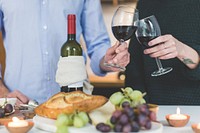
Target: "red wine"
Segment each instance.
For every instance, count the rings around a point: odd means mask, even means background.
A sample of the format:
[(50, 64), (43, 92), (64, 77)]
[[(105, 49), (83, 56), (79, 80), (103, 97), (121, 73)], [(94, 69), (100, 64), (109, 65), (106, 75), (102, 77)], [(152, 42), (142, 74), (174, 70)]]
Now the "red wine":
[(116, 39), (120, 41), (121, 40), (125, 41), (131, 38), (131, 37), (136, 30), (137, 27), (135, 26), (127, 26), (124, 25), (120, 26), (114, 26), (112, 27), (112, 31)]
[(150, 48), (150, 45), (149, 47), (148, 42), (158, 37), (156, 36), (140, 36), (136, 38), (139, 40), (140, 44), (141, 44), (146, 48)]

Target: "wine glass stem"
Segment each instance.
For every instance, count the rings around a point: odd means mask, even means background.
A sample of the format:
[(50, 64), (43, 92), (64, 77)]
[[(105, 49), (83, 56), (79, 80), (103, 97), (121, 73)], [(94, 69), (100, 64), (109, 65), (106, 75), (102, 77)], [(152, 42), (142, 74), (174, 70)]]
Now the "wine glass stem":
[(159, 71), (162, 71), (163, 69), (160, 59), (156, 58), (155, 58), (157, 66), (158, 66)]
[(124, 40), (122, 39), (120, 39), (119, 42), (120, 45), (124, 43)]

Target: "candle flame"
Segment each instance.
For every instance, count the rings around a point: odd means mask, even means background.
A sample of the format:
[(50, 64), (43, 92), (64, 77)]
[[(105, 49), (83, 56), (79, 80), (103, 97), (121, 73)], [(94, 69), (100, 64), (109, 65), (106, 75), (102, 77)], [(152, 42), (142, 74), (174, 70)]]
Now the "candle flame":
[(17, 117), (13, 117), (12, 120), (13, 122), (17, 122), (20, 121)]
[(178, 115), (179, 113), (180, 115), (180, 108), (178, 106), (176, 111)]

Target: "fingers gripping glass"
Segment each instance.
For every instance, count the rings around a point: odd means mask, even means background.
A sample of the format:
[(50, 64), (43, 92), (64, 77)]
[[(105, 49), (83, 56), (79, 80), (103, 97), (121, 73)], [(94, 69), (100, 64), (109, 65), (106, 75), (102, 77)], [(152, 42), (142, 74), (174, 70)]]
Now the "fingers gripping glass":
[[(112, 31), (115, 37), (119, 42), (121, 44), (123, 44), (124, 41), (126, 41), (131, 38), (131, 37), (135, 32), (137, 25), (137, 23), (139, 19), (139, 14), (138, 10), (132, 7), (128, 6), (119, 6), (117, 10), (115, 12), (113, 16), (111, 25), (112, 29)], [(110, 67), (114, 67), (120, 69), (121, 71), (125, 71), (126, 68), (121, 66), (117, 64), (113, 64), (105, 62), (104, 65)]]
[[(146, 18), (142, 19), (138, 22), (138, 26), (136, 32), (135, 31), (136, 37), (140, 43), (141, 44), (146, 48), (150, 48), (150, 45), (149, 47), (148, 42), (161, 35), (161, 31), (158, 23), (157, 20), (154, 15), (150, 16)], [(158, 70), (153, 72), (151, 75), (152, 76), (159, 76), (167, 73), (173, 70), (171, 67), (163, 68), (162, 64), (161, 63), (160, 59), (156, 58), (155, 58), (157, 66), (158, 66)]]

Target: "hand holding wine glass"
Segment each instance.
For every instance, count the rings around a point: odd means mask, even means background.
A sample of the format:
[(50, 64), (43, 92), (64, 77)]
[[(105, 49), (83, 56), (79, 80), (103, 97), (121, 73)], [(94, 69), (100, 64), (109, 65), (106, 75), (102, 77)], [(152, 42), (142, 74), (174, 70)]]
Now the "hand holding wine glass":
[[(116, 39), (119, 41), (120, 45), (122, 44), (122, 46), (124, 42), (131, 38), (131, 37), (134, 33), (136, 29), (138, 20), (139, 19), (139, 15), (138, 10), (132, 7), (126, 6), (118, 6), (120, 7), (116, 10), (114, 15), (112, 19), (112, 25), (111, 23), (112, 28), (112, 31)], [(110, 63), (106, 61), (105, 63), (104, 61), (104, 65), (109, 67), (113, 67), (122, 70), (120, 71), (125, 71), (125, 67), (122, 66), (114, 62)], [(113, 59), (115, 57), (114, 55)]]
[[(136, 32), (136, 36), (138, 40), (144, 47), (145, 48), (150, 48), (149, 44), (148, 46), (149, 41), (150, 41), (158, 37), (159, 36), (161, 36), (161, 31), (158, 23), (157, 20), (153, 14), (152, 16), (146, 17), (148, 18), (141, 19), (138, 23), (137, 31)], [(160, 58), (159, 60), (156, 56), (155, 60), (156, 60), (157, 67), (158, 65), (158, 70), (153, 72), (151, 75), (152, 76), (159, 76), (167, 73), (173, 70), (171, 67), (163, 68), (162, 64), (161, 63)]]
[[(101, 64), (102, 64), (101, 66), (102, 70), (116, 72), (121, 71), (123, 71), (126, 70), (121, 67), (123, 66), (127, 66), (129, 64), (130, 60), (130, 54), (128, 50), (128, 43), (124, 42), (123, 41), (123, 45), (122, 45), (117, 41), (114, 45), (107, 50), (105, 55), (103, 59)], [(107, 67), (107, 65), (105, 65), (105, 61), (106, 62), (109, 64), (113, 64), (116, 66), (112, 67)]]

